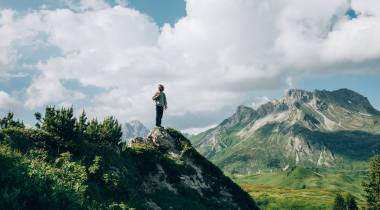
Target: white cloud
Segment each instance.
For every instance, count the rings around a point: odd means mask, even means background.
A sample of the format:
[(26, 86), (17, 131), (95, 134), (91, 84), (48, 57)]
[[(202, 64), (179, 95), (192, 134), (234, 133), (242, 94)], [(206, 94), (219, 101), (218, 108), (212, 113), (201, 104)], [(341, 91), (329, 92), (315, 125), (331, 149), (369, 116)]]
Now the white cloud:
[(205, 127), (197, 128), (189, 128), (182, 130), (181, 131), (181, 132), (193, 135), (195, 135), (207, 130), (213, 128), (217, 126), (217, 124), (211, 124), (213, 125), (209, 125)]
[[(244, 101), (252, 90), (263, 90), (285, 88), (293, 85), (293, 78), (297, 78), (309, 72), (379, 72), (371, 67), (380, 58), (380, 45), (377, 39), (380, 35), (380, 4), (375, 0), (353, 0), (351, 6), (360, 15), (355, 19), (350, 19), (344, 15), (351, 5), (345, 0), (289, 0), (187, 0), (187, 16), (182, 18), (173, 26), (165, 25), (160, 29), (151, 18), (135, 10), (122, 6), (111, 7), (102, 0), (87, 0), (77, 1), (67, 0), (70, 9), (44, 10), (31, 11), (27, 14), (20, 14), (11, 10), (2, 10), (0, 18), (0, 66), (9, 69), (12, 64), (17, 64), (23, 54), (22, 47), (40, 43), (59, 49), (60, 55), (44, 59), (35, 64), (36, 71), (31, 84), (27, 88), (25, 105), (30, 108), (40, 107), (46, 104), (74, 104), (78, 101), (87, 100), (86, 108), (100, 117), (110, 114), (117, 115), (121, 120), (138, 119), (147, 122), (154, 114), (153, 104), (150, 98), (157, 83), (164, 83), (167, 88), (169, 108), (166, 114), (176, 118), (193, 113), (201, 113), (214, 112), (226, 105), (234, 106)], [(62, 81), (76, 79), (84, 86), (96, 86), (106, 90), (91, 99), (80, 91), (64, 86)], [(264, 96), (254, 101), (254, 106), (267, 100)]]
[(7, 93), (8, 92), (0, 91), (0, 109), (6, 110), (9, 111), (14, 111), (14, 110), (19, 108), (20, 105), (18, 101)]
[(70, 106), (77, 100), (85, 98), (85, 95), (79, 92), (66, 89), (63, 86), (54, 75), (44, 74), (45, 75), (40, 75), (33, 80), (31, 85), (27, 88), (26, 92), (27, 98), (25, 105), (30, 108), (35, 108), (43, 106), (47, 104), (53, 103), (64, 106)]
[(91, 10), (97, 10), (102, 9), (109, 8), (109, 5), (103, 0), (60, 0), (64, 3), (71, 9), (78, 11)]
[(266, 96), (257, 96), (257, 98), (256, 96), (251, 104), (251, 106), (255, 109), (256, 109), (262, 105), (270, 101), (270, 99)]
[(329, 38), (324, 45), (323, 51), (322, 49), (323, 57), (326, 61), (345, 61), (357, 63), (364, 62), (368, 60), (374, 59), (378, 59), (380, 56), (380, 43), (378, 40), (380, 33), (380, 17), (365, 16), (360, 18), (349, 21), (342, 21), (337, 27), (335, 31), (331, 32)]
[[(376, 38), (380, 36), (380, 10), (376, 9), (380, 7), (379, 1), (369, 1), (353, 0), (351, 6), (354, 11), (360, 15), (356, 18), (352, 19), (345, 15), (346, 11), (350, 8), (349, 2), (345, 0), (313, 0), (306, 3), (303, 1), (293, 1), (286, 6), (281, 12), (279, 24), (280, 30), (280, 34), (276, 42), (276, 48), (283, 56), (284, 63), (293, 67), (299, 68), (300, 71), (315, 69), (318, 71), (325, 69), (331, 70), (335, 67), (335, 71), (347, 71), (348, 68), (340, 68), (336, 66), (346, 62), (349, 65), (355, 65), (357, 71), (364, 70), (356, 65), (361, 63), (364, 69), (366, 64), (371, 60), (380, 58), (380, 45)], [(371, 71), (378, 71), (377, 69)]]

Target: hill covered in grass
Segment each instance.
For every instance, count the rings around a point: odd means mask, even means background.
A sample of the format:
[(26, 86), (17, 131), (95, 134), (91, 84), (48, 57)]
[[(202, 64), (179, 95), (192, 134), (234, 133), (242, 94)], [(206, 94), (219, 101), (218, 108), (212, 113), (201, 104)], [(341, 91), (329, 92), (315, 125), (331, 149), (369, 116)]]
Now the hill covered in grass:
[(337, 193), (350, 194), (354, 196), (360, 207), (366, 207), (364, 193), (362, 182), (367, 179), (367, 171), (356, 171), (336, 169), (310, 168), (298, 167), (294, 167), (286, 171), (278, 172), (268, 172), (246, 176), (233, 176), (234, 181), (238, 183), (241, 187), (252, 195), (256, 200), (261, 209), (322, 209), (332, 209), (335, 197)]
[(95, 120), (88, 120), (84, 112), (79, 118), (74, 118), (72, 109), (57, 109), (48, 106), (44, 115), (36, 113), (37, 124), (35, 128), (25, 128), (21, 122), (13, 120), (12, 116), (1, 119), (0, 140), (0, 209), (127, 209), (131, 208), (142, 209), (259, 209), (251, 197), (227, 177), (215, 166), (199, 154), (182, 134), (173, 129), (155, 129), (145, 138), (137, 138), (130, 141), (128, 145), (119, 144), (122, 136), (121, 127), (116, 119), (112, 117), (106, 118), (102, 121)]

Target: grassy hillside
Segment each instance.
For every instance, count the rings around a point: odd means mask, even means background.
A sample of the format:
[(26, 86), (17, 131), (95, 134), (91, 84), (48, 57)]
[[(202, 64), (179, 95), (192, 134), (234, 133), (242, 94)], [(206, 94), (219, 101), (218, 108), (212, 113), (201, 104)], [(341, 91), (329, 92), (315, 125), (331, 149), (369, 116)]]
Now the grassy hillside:
[[(229, 178), (225, 176), (219, 169), (193, 149), (189, 141), (178, 132), (173, 129), (156, 129), (150, 137), (141, 143), (137, 143), (127, 146), (118, 144), (121, 138), (121, 127), (114, 118), (107, 118), (103, 121), (92, 120), (88, 122), (83, 113), (77, 120), (73, 115), (72, 109), (62, 109), (48, 108), (44, 116), (36, 114), (39, 123), (36, 129), (25, 128), (22, 123), (15, 121), (9, 116), (0, 120), (0, 209), (103, 209), (127, 209), (131, 208), (142, 209), (258, 209), (253, 199)], [(173, 150), (153, 144), (153, 139), (158, 139), (162, 142), (171, 143)]]
[(365, 206), (365, 201), (363, 196), (364, 192), (361, 183), (365, 179), (366, 171), (359, 171), (312, 168), (295, 167), (287, 171), (279, 172), (270, 172), (248, 176), (232, 177), (238, 184), (252, 196), (256, 198), (258, 205), (263, 209), (300, 209), (304, 210), (313, 209), (332, 209), (333, 203), (336, 193), (342, 192), (351, 194), (355, 196), (360, 206)]

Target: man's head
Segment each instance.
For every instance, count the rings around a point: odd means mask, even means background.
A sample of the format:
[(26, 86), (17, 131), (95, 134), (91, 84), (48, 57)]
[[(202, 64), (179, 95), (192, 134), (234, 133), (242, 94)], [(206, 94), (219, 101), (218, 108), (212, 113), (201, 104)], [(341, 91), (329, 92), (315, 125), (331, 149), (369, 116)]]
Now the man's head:
[(158, 85), (158, 89), (160, 92), (164, 91), (164, 86), (161, 84)]

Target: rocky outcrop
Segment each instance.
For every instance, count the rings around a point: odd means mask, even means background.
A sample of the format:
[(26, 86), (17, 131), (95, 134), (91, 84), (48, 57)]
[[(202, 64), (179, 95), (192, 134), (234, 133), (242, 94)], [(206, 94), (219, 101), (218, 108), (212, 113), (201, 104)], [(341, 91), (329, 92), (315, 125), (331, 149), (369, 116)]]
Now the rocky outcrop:
[[(194, 209), (202, 209), (207, 206), (207, 209), (258, 209), (255, 203), (246, 192), (240, 189), (240, 187), (234, 183), (227, 177), (215, 166), (199, 154), (191, 145), (190, 141), (181, 134), (173, 129), (155, 128), (145, 137), (137, 137), (132, 139), (128, 142), (126, 150), (130, 149), (134, 151), (146, 150), (145, 154), (150, 154), (152, 159), (154, 157), (160, 161), (155, 161), (148, 176), (144, 177), (141, 186), (142, 194), (155, 195), (160, 192), (165, 191), (169, 192), (174, 197), (178, 196), (178, 198), (187, 194), (195, 195), (199, 200), (199, 206), (194, 206)], [(157, 203), (153, 200), (149, 200), (149, 208), (154, 209), (167, 209), (164, 205)], [(183, 209), (192, 209), (192, 208), (184, 206)]]

